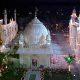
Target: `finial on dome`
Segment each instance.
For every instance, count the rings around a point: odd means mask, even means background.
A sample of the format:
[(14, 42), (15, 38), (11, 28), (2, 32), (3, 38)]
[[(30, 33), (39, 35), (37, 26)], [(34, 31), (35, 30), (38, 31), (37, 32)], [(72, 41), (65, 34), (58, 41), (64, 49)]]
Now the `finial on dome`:
[(10, 24), (12, 20), (10, 18)]
[(7, 24), (7, 10), (5, 8), (4, 13), (4, 24)]
[(37, 13), (38, 11), (37, 7), (35, 7), (35, 17), (37, 17)]
[(76, 13), (76, 9), (74, 8), (72, 12), (72, 13)]
[(5, 8), (4, 10), (4, 14), (7, 14), (7, 10)]
[(14, 9), (14, 13), (16, 13), (16, 9)]
[(78, 17), (77, 16), (76, 13), (76, 9), (74, 8), (72, 12), (72, 13), (71, 17), (74, 18)]
[(16, 22), (16, 8), (14, 11), (14, 19)]

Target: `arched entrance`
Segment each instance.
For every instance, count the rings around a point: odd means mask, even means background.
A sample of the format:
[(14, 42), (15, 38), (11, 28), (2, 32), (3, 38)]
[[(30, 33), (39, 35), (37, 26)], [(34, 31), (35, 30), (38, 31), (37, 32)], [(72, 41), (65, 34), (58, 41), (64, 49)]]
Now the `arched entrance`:
[(31, 63), (31, 67), (33, 68), (37, 68), (38, 66), (38, 58), (36, 54), (34, 54), (33, 56), (32, 54)]
[(37, 66), (37, 59), (32, 58), (32, 66), (38, 67)]

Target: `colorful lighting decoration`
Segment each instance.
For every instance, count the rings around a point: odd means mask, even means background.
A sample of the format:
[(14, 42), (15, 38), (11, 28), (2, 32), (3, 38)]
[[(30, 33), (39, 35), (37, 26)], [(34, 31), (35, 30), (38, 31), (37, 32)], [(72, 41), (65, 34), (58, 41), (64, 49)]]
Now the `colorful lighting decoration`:
[(72, 56), (68, 55), (70, 56), (65, 57), (66, 62), (70, 65), (68, 67), (69, 69), (67, 70), (71, 71), (71, 66), (70, 66), (74, 61), (74, 59), (75, 61), (74, 56)]
[(3, 42), (0, 38), (0, 45), (4, 44), (3, 43)]
[(72, 56), (67, 56), (69, 57), (65, 57), (65, 61), (66, 60), (68, 64), (72, 64), (74, 60), (74, 57)]
[(2, 39), (1, 38), (2, 31), (0, 31), (0, 45), (4, 44), (3, 43)]

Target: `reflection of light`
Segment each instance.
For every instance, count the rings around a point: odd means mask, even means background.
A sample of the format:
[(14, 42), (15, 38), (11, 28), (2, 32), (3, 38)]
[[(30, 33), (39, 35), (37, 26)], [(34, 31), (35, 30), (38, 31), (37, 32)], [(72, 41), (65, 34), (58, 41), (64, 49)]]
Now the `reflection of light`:
[(2, 47), (3, 48), (5, 48), (4, 44)]
[(5, 60), (4, 58), (3, 61)]
[(7, 66), (6, 67), (7, 69)]
[(75, 75), (74, 76), (75, 78)]
[(68, 68), (69, 66), (69, 71), (71, 71), (71, 66), (69, 64)]
[(2, 45), (2, 47), (0, 49), (1, 52), (5, 51), (6, 48), (5, 45)]
[(55, 25), (58, 26), (58, 24)]

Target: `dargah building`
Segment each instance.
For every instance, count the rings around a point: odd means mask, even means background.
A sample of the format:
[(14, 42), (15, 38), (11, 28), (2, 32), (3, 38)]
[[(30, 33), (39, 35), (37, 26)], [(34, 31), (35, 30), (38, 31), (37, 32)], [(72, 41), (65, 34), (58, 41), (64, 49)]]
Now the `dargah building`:
[(42, 22), (41, 23), (37, 17), (35, 17), (27, 26), (25, 29), (24, 33), (20, 35), (19, 44), (19, 48), (17, 52), (17, 54), (20, 54), (20, 63), (22, 64), (26, 64), (28, 68), (29, 67), (35, 66), (40, 67), (38, 66), (42, 65), (46, 67), (50, 67), (50, 58), (52, 53), (53, 55), (53, 51), (51, 42), (51, 38), (49, 30), (47, 30), (45, 26), (44, 26)]
[[(4, 17), (5, 25), (2, 24), (0, 25), (5, 27), (1, 30), (4, 30), (4, 34), (3, 32), (4, 37), (0, 37), (2, 38), (0, 39), (4, 41), (0, 47), (0, 51), (3, 52), (8, 52), (6, 51), (13, 49), (9, 46), (7, 46), (5, 45), (14, 44), (11, 46), (18, 44), (18, 48), (15, 54), (18, 54), (19, 55), (19, 59), (18, 60), (21, 65), (23, 65), (23, 67), (28, 68), (39, 68), (41, 66), (45, 67), (60, 68), (65, 68), (63, 69), (67, 68), (68, 65), (64, 58), (65, 57), (71, 54), (71, 55), (75, 55), (77, 60), (79, 60), (79, 44), (77, 44), (79, 41), (79, 35), (78, 35), (80, 31), (79, 32), (80, 25), (79, 25), (80, 23), (75, 21), (76, 16), (77, 18), (76, 13), (74, 9), (69, 23), (69, 32), (67, 35), (66, 33), (62, 34), (62, 37), (59, 33), (51, 34), (50, 33), (50, 32), (44, 25), (37, 17), (36, 14), (33, 20), (32, 18), (31, 22), (29, 22), (25, 28), (26, 29), (18, 34), (20, 35), (17, 35), (18, 32), (18, 26), (16, 20), (16, 10), (14, 13), (14, 20), (11, 20), (9, 24), (7, 22), (7, 14), (5, 11)], [(79, 20), (80, 22), (80, 17), (78, 18)], [(5, 40), (5, 37), (6, 37), (7, 40)], [(77, 34), (78, 36), (75, 35)], [(75, 41), (77, 40), (78, 42)], [(8, 35), (6, 36), (4, 35)], [(17, 39), (16, 37), (17, 36)], [(17, 41), (14, 41), (15, 40)]]

